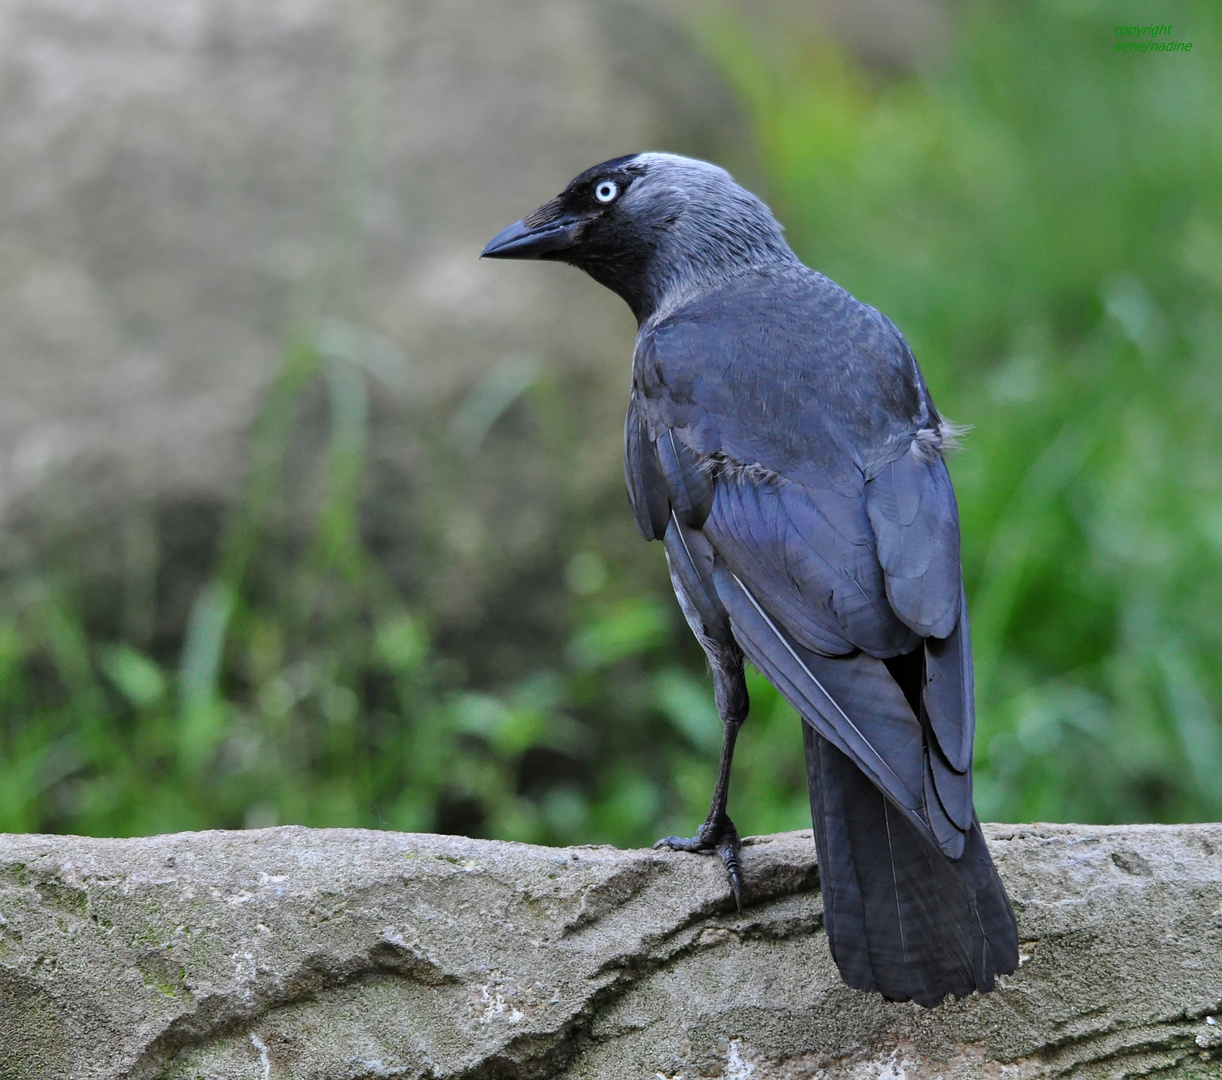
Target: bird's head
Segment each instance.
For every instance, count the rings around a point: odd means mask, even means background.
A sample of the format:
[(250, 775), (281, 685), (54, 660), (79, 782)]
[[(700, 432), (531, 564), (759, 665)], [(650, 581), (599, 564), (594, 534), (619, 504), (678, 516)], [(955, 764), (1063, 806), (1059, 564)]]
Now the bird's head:
[(659, 310), (763, 263), (795, 259), (766, 205), (737, 184), (724, 169), (702, 161), (663, 153), (644, 153), (609, 160), (578, 175), (558, 196), (495, 236), (481, 254), (488, 258), (557, 260), (575, 265), (624, 298), (641, 322)]

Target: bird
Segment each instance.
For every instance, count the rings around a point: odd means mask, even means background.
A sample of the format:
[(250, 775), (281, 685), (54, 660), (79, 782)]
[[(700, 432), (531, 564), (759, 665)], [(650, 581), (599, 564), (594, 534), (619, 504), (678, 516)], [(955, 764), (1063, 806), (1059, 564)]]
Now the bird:
[(1019, 960), (1016, 918), (983, 836), (972, 798), (974, 685), (957, 503), (945, 460), (962, 432), (938, 413), (911, 348), (891, 320), (797, 258), (768, 207), (717, 165), (668, 153), (648, 152), (613, 158), (579, 174), (560, 194), (496, 235), (482, 251), (483, 258), (551, 260), (575, 266), (625, 300), (638, 322), (625, 431), (625, 473), (632, 514), (644, 539), (661, 541), (678, 605), (708, 659), (724, 739), (709, 814), (693, 837), (664, 837), (655, 847), (719, 855), (741, 912), (743, 879), (739, 835), (727, 811), (733, 751), (750, 706), (743, 664), (751, 662), (800, 714), (824, 922), (831, 956), (848, 986), (927, 1007), (994, 988), (997, 976), (1015, 972)]

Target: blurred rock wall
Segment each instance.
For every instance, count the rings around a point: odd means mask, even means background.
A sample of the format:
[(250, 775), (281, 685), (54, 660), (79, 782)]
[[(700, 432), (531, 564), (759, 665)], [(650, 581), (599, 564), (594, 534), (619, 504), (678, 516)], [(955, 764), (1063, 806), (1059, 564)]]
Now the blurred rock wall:
[[(574, 173), (605, 157), (656, 147), (741, 162), (741, 134), (728, 93), (670, 17), (632, 0), (522, 0), (494, 5), (463, 0), (180, 0), (168, 5), (132, 0), (2, 0), (0, 9), (0, 436), (0, 524), (39, 516), (51, 490), (60, 515), (89, 529), (134, 502), (223, 507), (239, 488), (248, 430), (292, 340), (308, 338), (356, 359), (370, 374), (375, 454), (381, 462), (371, 530), (388, 538), (408, 526), (415, 418), (443, 419), (490, 370), (507, 386), (552, 372), (570, 400), (574, 477), (595, 487), (619, 482), (619, 436), (634, 326), (622, 303), (576, 273), (556, 266), (480, 264), (477, 253), (492, 234), (556, 192)], [(551, 525), (536, 452), (468, 455), (460, 443), (483, 433), (478, 409), (452, 432), (469, 511), (448, 525), (457, 551), (530, 549)]]
[[(75, 572), (104, 591), (93, 611), (130, 607), (118, 595), (156, 591), (161, 653), (175, 649), (188, 606), (215, 563), (217, 539), (250, 463), (250, 431), (296, 343), (356, 366), (368, 396), (370, 461), (361, 498), (365, 539), (401, 585), (480, 655), (546, 637), (563, 593), (557, 558), (583, 529), (635, 576), (662, 572), (657, 553), (640, 547), (626, 510), (618, 462), (633, 323), (621, 301), (564, 266), (480, 264), (482, 244), (595, 161), (658, 147), (718, 160), (767, 196), (727, 85), (692, 43), (694, 19), (735, 18), (767, 41), (818, 42), (824, 28), (874, 66), (902, 66), (927, 47), (939, 28), (934, 0), (792, 3), (782, 0), (521, 0), (492, 4), (461, 0), (194, 0), (0, 0), (0, 562)], [(320, 379), (304, 396), (289, 462), (286, 524), (310, 521), (319, 493), (315, 465), (331, 419)], [(528, 416), (512, 402), (531, 384), (547, 391)], [(493, 669), (521, 669), (520, 654)]]

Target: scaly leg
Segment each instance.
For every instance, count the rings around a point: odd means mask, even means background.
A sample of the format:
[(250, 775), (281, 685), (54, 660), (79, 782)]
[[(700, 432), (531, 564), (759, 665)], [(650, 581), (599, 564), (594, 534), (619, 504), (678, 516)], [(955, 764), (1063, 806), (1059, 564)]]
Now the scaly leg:
[(722, 859), (738, 910), (742, 912), (741, 887), (740, 840), (736, 829), (726, 811), (733, 754), (738, 731), (748, 712), (749, 703), (743, 670), (743, 656), (736, 645), (715, 645), (711, 648), (706, 644), (713, 670), (717, 706), (724, 726), (723, 741), (718, 772), (708, 816), (694, 837), (686, 838), (671, 836), (656, 841), (653, 847), (692, 852), (717, 853)]

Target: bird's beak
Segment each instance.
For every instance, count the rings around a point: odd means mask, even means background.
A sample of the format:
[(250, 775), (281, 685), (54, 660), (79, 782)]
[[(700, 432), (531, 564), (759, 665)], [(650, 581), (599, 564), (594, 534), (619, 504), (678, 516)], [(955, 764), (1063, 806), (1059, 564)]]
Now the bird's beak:
[(497, 234), (482, 251), (481, 257), (505, 259), (537, 259), (572, 248), (577, 241), (578, 222), (566, 215), (557, 217), (549, 204)]

